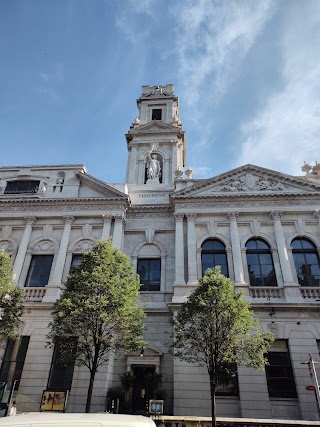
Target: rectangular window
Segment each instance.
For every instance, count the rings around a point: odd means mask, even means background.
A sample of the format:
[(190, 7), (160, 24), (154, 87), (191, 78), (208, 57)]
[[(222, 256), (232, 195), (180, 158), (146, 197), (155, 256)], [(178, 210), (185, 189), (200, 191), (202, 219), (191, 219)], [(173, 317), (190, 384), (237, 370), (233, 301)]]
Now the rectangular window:
[(296, 398), (297, 396), (295, 382), (291, 362), (290, 355), (288, 350), (287, 341), (283, 340), (276, 340), (272, 345), (267, 353), (267, 357), (269, 364), (265, 366), (269, 397), (292, 398)]
[(160, 291), (161, 266), (161, 259), (139, 259), (138, 261), (137, 272), (140, 276), (140, 282), (141, 284), (140, 291)]
[(38, 189), (39, 189), (40, 181), (36, 180), (24, 180), (20, 181), (8, 181), (5, 189), (4, 194), (17, 194), (28, 193), (26, 194), (33, 193), (37, 193)]
[(53, 259), (53, 255), (33, 255), (32, 258), (25, 285), (25, 287), (45, 287), (48, 283), (52, 265)]
[(55, 347), (52, 360), (48, 383), (48, 389), (54, 389), (71, 390), (73, 376), (74, 368), (74, 364), (66, 366), (63, 365), (60, 360), (60, 353), (59, 348)]
[(11, 340), (8, 341), (6, 349), (1, 368), (0, 377), (0, 382), (12, 382), (17, 381), (16, 384), (15, 389), (18, 389), (22, 374), (28, 347), (29, 346), (30, 336), (22, 336), (19, 340), (15, 341)]
[(82, 254), (76, 254), (72, 256), (72, 258), (71, 267), (76, 268), (78, 268), (81, 263), (82, 259)]
[(220, 379), (219, 383), (224, 383), (222, 384), (218, 384), (216, 391), (217, 396), (238, 396), (239, 394), (238, 376), (237, 373), (237, 366), (236, 364), (232, 364), (231, 366), (230, 364), (231, 372), (232, 370), (234, 376), (232, 376), (229, 380), (229, 377), (227, 381)]
[(152, 109), (152, 120), (162, 120), (162, 109)]

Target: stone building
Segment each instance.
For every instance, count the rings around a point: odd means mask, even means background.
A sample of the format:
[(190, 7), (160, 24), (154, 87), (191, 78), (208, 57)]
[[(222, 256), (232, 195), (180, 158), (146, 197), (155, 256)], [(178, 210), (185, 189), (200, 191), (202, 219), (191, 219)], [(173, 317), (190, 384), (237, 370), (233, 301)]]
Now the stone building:
[(238, 366), (236, 382), (221, 390), (218, 400), (218, 414), (243, 417), (319, 419), (314, 393), (306, 390), (310, 380), (307, 366), (300, 364), (308, 359), (308, 352), (319, 360), (320, 326), (319, 306), (320, 298), (320, 268), (319, 259), (320, 237), (320, 183), (318, 166), (304, 165), (305, 177), (296, 177), (252, 165), (246, 165), (209, 179), (195, 180), (191, 169), (184, 170), (186, 155), (186, 140), (179, 114), (179, 102), (172, 85), (152, 87), (144, 86), (137, 102), (139, 113), (126, 135), (128, 158), (125, 184), (108, 184), (88, 174), (84, 165), (13, 166), (0, 168), (0, 249), (10, 252), (14, 266), (14, 281), (24, 290), (26, 305), (31, 310), (24, 316), (21, 340), (7, 346), (1, 368), (0, 381), (17, 379), (19, 410), (38, 411), (43, 390), (56, 387), (70, 389), (69, 411), (84, 411), (89, 374), (85, 368), (76, 368), (67, 372), (56, 364), (53, 350), (45, 346), (47, 329), (53, 302), (60, 296), (71, 265), (79, 262), (79, 256), (100, 239), (112, 238), (113, 244), (129, 256), (141, 277), (141, 301), (147, 313), (145, 339), (149, 346), (143, 354), (130, 354), (113, 359), (101, 369), (95, 381), (92, 411), (105, 410), (106, 389), (119, 384), (119, 374), (132, 371), (137, 378), (132, 393), (134, 408), (141, 409), (149, 396), (145, 384), (146, 373), (162, 373), (163, 387), (167, 392), (164, 409), (166, 414), (210, 416), (210, 404), (208, 377), (205, 370), (175, 360), (169, 353), (170, 318), (196, 286), (206, 268), (219, 264), (223, 273), (231, 278), (236, 288), (243, 291), (265, 331), (271, 329), (278, 337), (269, 352), (269, 364), (266, 373)]

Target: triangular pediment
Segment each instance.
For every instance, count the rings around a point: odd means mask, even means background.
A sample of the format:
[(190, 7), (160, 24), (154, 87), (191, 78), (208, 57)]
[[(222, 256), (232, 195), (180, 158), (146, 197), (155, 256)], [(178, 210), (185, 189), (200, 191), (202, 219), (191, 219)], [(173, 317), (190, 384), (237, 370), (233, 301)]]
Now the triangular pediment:
[(320, 183), (311, 182), (307, 180), (249, 164), (206, 180), (202, 180), (194, 185), (176, 193), (173, 197), (187, 196), (188, 197), (195, 197), (225, 195), (243, 194), (247, 195), (254, 194), (277, 194), (281, 193), (286, 194), (290, 193), (294, 194), (313, 193), (320, 192)]
[(80, 190), (81, 196), (90, 197), (99, 197), (113, 199), (123, 199), (128, 200), (128, 195), (112, 187), (106, 183), (88, 174), (79, 171), (76, 174), (80, 180), (81, 184)]
[(164, 130), (169, 131), (167, 130), (174, 131), (180, 131), (181, 129), (176, 126), (174, 126), (171, 124), (164, 123), (160, 121), (153, 121), (146, 124), (142, 125), (141, 125), (135, 129), (135, 131), (141, 133), (153, 131), (159, 131)]

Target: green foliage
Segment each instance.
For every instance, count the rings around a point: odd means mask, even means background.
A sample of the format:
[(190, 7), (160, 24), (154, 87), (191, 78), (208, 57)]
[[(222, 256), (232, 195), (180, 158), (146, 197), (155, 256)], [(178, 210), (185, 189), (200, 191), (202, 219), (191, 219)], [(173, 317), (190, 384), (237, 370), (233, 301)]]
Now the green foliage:
[(110, 399), (122, 399), (124, 394), (123, 388), (120, 386), (113, 386), (115, 387), (110, 387), (107, 391), (107, 398)]
[(0, 251), (0, 312), (1, 316), (0, 325), (0, 343), (3, 344), (9, 339), (14, 340), (18, 337), (18, 330), (21, 324), (21, 317), (24, 311), (23, 302), (23, 291), (13, 283), (13, 272), (10, 258), (4, 251)]
[(134, 377), (131, 373), (132, 372), (126, 372), (122, 374), (121, 374), (119, 378), (121, 383), (122, 389), (126, 392), (128, 392), (130, 390), (134, 383), (135, 378)]
[[(112, 353), (122, 351), (135, 351), (145, 345), (142, 334), (143, 328), (143, 310), (138, 306), (139, 300), (139, 279), (132, 269), (128, 258), (116, 248), (113, 247), (110, 241), (100, 241), (96, 246), (83, 255), (80, 266), (72, 270), (68, 278), (65, 291), (61, 298), (55, 303), (53, 314), (53, 320), (50, 324), (49, 343), (59, 346), (63, 363), (67, 364), (74, 360), (78, 366), (86, 366), (90, 372), (90, 382), (88, 396), (90, 402), (94, 376), (99, 367), (106, 362)], [(91, 407), (87, 400), (87, 410)]]
[[(265, 354), (273, 339), (271, 332), (264, 334), (259, 331), (259, 320), (254, 317), (248, 303), (241, 293), (235, 293), (231, 280), (220, 274), (220, 266), (206, 271), (197, 288), (190, 296), (187, 302), (182, 305), (174, 320), (173, 352), (175, 356), (182, 360), (189, 362), (198, 366), (206, 366), (209, 374), (213, 409), (217, 385), (229, 383), (232, 373), (232, 368), (235, 363), (244, 366), (248, 366), (262, 370), (267, 362)], [(215, 417), (215, 408), (212, 415)]]

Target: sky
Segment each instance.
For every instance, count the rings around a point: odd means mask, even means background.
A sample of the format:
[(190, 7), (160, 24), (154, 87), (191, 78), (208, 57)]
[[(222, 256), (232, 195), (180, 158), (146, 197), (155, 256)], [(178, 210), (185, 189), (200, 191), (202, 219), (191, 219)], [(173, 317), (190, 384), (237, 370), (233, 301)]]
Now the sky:
[(90, 174), (109, 183), (125, 182), (127, 152), (125, 135), (137, 114), (136, 100), (141, 94), (141, 86), (173, 84), (180, 103), (180, 114), (187, 141), (187, 166), (194, 169), (194, 178), (208, 178), (248, 163), (294, 175), (302, 175), (301, 166), (305, 160), (313, 166), (320, 158), (320, 0), (54, 0), (0, 0), (0, 165), (85, 164)]

